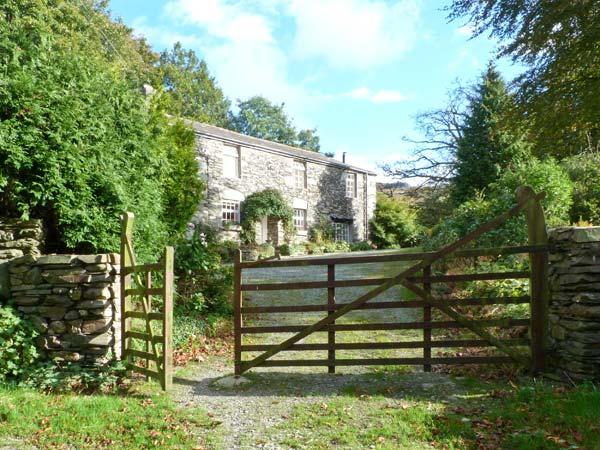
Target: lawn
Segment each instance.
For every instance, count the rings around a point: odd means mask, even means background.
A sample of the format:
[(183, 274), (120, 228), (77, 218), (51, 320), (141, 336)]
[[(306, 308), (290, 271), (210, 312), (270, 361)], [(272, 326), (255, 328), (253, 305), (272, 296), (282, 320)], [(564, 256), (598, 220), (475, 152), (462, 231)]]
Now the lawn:
[(87, 449), (110, 448), (126, 449), (177, 448), (185, 449), (216, 448), (218, 436), (217, 424), (200, 409), (188, 408), (179, 408), (169, 396), (161, 393), (152, 393), (155, 388), (150, 386), (150, 392), (143, 394), (139, 392), (128, 396), (100, 395), (48, 394), (26, 389), (6, 386), (0, 388), (0, 448), (70, 448)]

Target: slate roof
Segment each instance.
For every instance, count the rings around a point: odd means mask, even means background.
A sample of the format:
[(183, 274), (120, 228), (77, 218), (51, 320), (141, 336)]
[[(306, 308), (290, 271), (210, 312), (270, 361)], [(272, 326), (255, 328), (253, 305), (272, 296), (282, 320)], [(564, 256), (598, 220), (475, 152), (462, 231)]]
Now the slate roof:
[(375, 175), (377, 174), (366, 169), (346, 164), (317, 152), (306, 150), (291, 146), (249, 136), (229, 130), (211, 125), (191, 121), (191, 125), (198, 135), (214, 138), (239, 145), (255, 148), (271, 152), (290, 156), (304, 160), (347, 169), (362, 173), (366, 173), (370, 175)]

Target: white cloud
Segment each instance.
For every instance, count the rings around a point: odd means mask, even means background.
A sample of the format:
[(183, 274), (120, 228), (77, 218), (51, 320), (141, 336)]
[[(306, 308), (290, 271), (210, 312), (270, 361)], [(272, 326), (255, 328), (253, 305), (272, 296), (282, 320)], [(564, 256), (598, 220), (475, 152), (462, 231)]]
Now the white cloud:
[(473, 36), (474, 32), (474, 28), (470, 25), (469, 26), (468, 24), (463, 26), (456, 29), (455, 32), (458, 35), (469, 38)]
[(364, 86), (353, 90), (343, 95), (351, 98), (363, 100), (367, 100), (373, 103), (395, 103), (405, 101), (410, 98), (398, 91), (392, 90), (386, 90), (372, 91)]
[(451, 72), (459, 72), (463, 70), (466, 66), (470, 66), (474, 69), (478, 69), (484, 66), (483, 65), (479, 58), (466, 48), (462, 48), (453, 59), (450, 60), (448, 64), (448, 70)]
[[(194, 48), (200, 51), (200, 56), (206, 59), (211, 71), (230, 98), (245, 99), (254, 95), (262, 95), (275, 102), (285, 102), (287, 110), (299, 126), (306, 127), (315, 126), (304, 117), (306, 103), (311, 99), (301, 83), (291, 83), (288, 78), (288, 55), (280, 48), (273, 35), (273, 29), (268, 14), (272, 14), (274, 5), (267, 0), (244, 0), (236, 2), (229, 2), (225, 0), (173, 0), (165, 5), (165, 14), (168, 19), (196, 28), (202, 36), (202, 42)], [(260, 7), (261, 15), (253, 10)]]
[(417, 25), (419, 20), (420, 0), (399, 0), (391, 4), (376, 0), (290, 0), (289, 11), (296, 21), (296, 32), (294, 40), (294, 54), (300, 58), (323, 58), (332, 66), (344, 68), (363, 69), (395, 61), (413, 47), (417, 39)]

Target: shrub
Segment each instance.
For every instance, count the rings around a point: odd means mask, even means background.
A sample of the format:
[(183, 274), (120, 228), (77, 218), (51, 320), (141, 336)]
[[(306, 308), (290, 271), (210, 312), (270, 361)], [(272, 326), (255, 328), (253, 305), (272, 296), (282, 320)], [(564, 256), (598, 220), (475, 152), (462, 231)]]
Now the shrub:
[(210, 313), (231, 314), (231, 305), (230, 298), (233, 276), (232, 268), (222, 264), (216, 232), (208, 226), (198, 225), (191, 239), (180, 244), (177, 248), (175, 256), (175, 266), (178, 276), (178, 301), (182, 303), (183, 307), (189, 310), (206, 314)]
[(30, 323), (24, 319), (10, 306), (0, 306), (0, 382), (18, 379), (24, 375), (38, 360), (40, 356), (35, 344), (35, 339), (38, 334)]
[(354, 242), (350, 243), (350, 251), (354, 252), (355, 251), (365, 251), (372, 250), (372, 244), (367, 241), (357, 241), (359, 242)]
[(306, 246), (303, 244), (284, 244), (279, 247), (280, 254), (283, 256), (293, 256), (301, 254), (306, 253)]
[(374, 216), (370, 223), (371, 233), (371, 239), (378, 248), (386, 248), (415, 245), (419, 234), (419, 227), (416, 221), (416, 213), (404, 200), (393, 198), (389, 198), (385, 194), (377, 194), (377, 202)]
[(316, 219), (314, 224), (309, 228), (308, 233), (308, 240), (313, 243), (320, 244), (326, 241), (332, 241), (334, 238), (334, 231), (332, 222), (329, 218), (324, 215), (319, 215)]
[(573, 202), (569, 214), (571, 222), (580, 222), (585, 221), (600, 225), (600, 154), (596, 152), (592, 153), (591, 152), (569, 157), (562, 161), (562, 165), (568, 173), (573, 183)]
[[(517, 164), (510, 170), (506, 170), (499, 180), (491, 184), (485, 192), (481, 192), (473, 199), (467, 201), (457, 207), (452, 215), (433, 228), (429, 239), (425, 240), (424, 245), (425, 249), (437, 249), (447, 245), (474, 230), (484, 223), (504, 212), (516, 203), (515, 192), (518, 186), (529, 185), (537, 192), (545, 191), (547, 195), (542, 204), (544, 209), (547, 226), (557, 226), (568, 222), (568, 214), (572, 200), (572, 184), (564, 170), (553, 159), (541, 160), (533, 158), (526, 162)], [(521, 214), (480, 237), (472, 246), (494, 247), (527, 243), (527, 232), (524, 215)]]
[(265, 244), (260, 244), (258, 247), (259, 258), (263, 259), (273, 257), (275, 254), (275, 249), (273, 245), (272, 244), (264, 243)]

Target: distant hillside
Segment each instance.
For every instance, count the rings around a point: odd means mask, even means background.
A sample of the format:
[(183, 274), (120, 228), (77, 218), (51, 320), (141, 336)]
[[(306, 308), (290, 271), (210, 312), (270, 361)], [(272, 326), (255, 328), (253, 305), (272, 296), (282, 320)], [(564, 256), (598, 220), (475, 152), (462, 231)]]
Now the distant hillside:
[(399, 181), (395, 182), (377, 183), (376, 187), (378, 192), (381, 192), (391, 197), (395, 197), (402, 194), (410, 187), (408, 183)]

